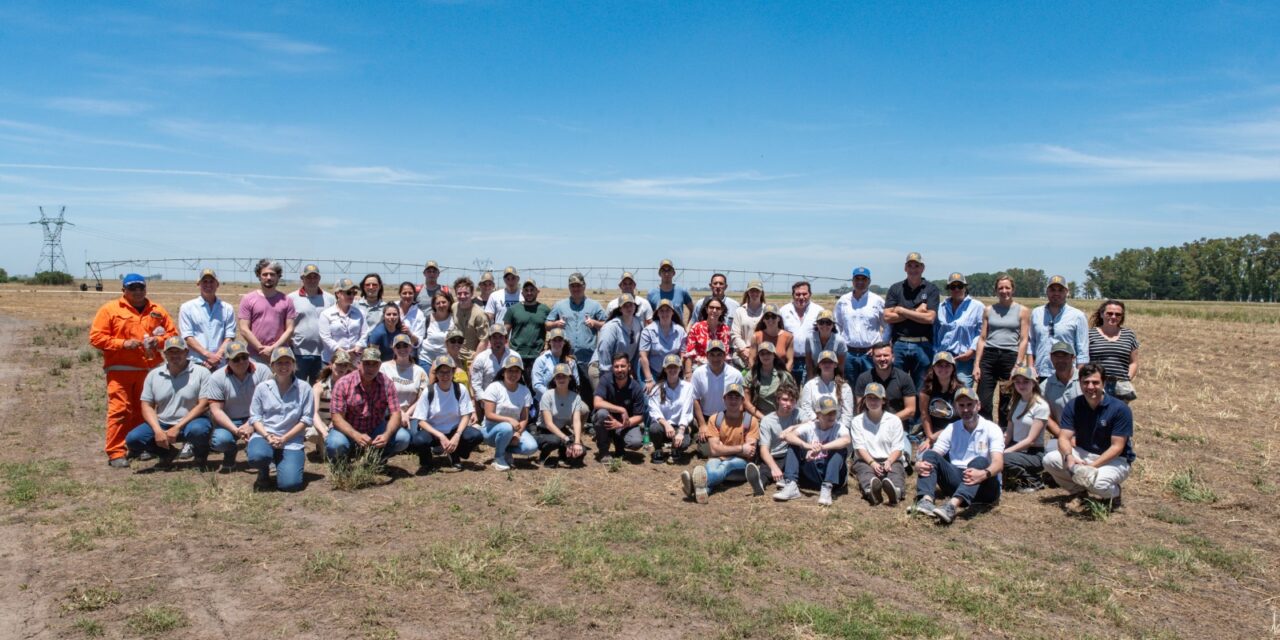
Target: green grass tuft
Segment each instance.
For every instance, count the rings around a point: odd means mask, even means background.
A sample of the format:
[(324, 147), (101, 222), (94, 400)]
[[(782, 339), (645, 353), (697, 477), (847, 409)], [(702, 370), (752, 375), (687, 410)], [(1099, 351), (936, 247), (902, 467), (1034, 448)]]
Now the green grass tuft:
[(166, 605), (149, 605), (128, 616), (126, 620), (126, 626), (136, 634), (146, 636), (157, 636), (181, 628), (189, 626), (190, 622), (185, 613), (174, 607)]
[(1218, 496), (1196, 473), (1194, 469), (1188, 469), (1174, 473), (1166, 483), (1167, 488), (1180, 498), (1188, 502), (1204, 504), (1214, 503), (1218, 500)]

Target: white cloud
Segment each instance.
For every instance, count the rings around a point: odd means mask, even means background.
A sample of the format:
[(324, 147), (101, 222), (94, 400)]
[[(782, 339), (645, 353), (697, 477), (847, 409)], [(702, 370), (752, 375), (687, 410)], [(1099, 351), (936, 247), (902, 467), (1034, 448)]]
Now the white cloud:
[(161, 209), (189, 209), (236, 213), (247, 213), (279, 210), (287, 207), (293, 202), (290, 198), (279, 196), (262, 196), (247, 194), (207, 193), (164, 190), (160, 191), (142, 192), (129, 196), (128, 200), (139, 206)]
[(406, 171), (383, 166), (345, 166), (316, 165), (309, 167), (311, 171), (323, 177), (341, 180), (349, 180), (374, 183), (420, 182), (434, 180), (433, 176)]
[[(66, 130), (28, 122), (0, 119), (0, 139), (26, 145), (93, 145), (155, 150), (168, 150), (165, 146), (128, 140), (96, 137)], [(2, 133), (6, 130), (14, 133)]]
[(1032, 154), (1031, 159), (1040, 163), (1091, 171), (1114, 178), (1141, 181), (1244, 182), (1267, 182), (1280, 180), (1280, 155), (1260, 154), (1167, 151), (1146, 154), (1118, 155), (1093, 154), (1062, 146), (1042, 145)]
[(248, 43), (265, 51), (294, 55), (314, 55), (327, 53), (331, 51), (330, 47), (294, 39), (279, 34), (263, 32), (240, 31), (238, 32), (217, 32), (213, 34)]
[(141, 103), (127, 101), (72, 97), (53, 98), (47, 102), (48, 106), (58, 110), (85, 115), (108, 116), (126, 116), (138, 114), (149, 109), (149, 105)]

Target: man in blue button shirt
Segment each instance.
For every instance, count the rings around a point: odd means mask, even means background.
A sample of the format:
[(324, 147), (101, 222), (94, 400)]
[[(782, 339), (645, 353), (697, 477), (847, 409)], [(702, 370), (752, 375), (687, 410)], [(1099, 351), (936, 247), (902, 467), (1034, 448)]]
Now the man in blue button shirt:
[[(600, 304), (586, 296), (586, 279), (581, 273), (575, 272), (568, 277), (569, 298), (556, 302), (547, 317), (546, 326), (548, 330), (559, 328), (563, 330), (566, 338), (573, 348), (578, 374), (576, 379), (580, 381), (589, 381), (588, 367), (597, 346), (597, 336), (599, 329), (606, 323), (606, 315)], [(591, 406), (593, 389), (587, 384), (579, 383), (579, 391), (587, 407)]]
[(1121, 485), (1128, 476), (1135, 456), (1132, 446), (1133, 424), (1131, 409), (1125, 403), (1104, 392), (1105, 377), (1099, 365), (1087, 364), (1080, 368), (1078, 379), (1081, 395), (1065, 406), (1061, 416), (1057, 450), (1049, 452), (1044, 459), (1044, 468), (1057, 482), (1059, 486), (1078, 497), (1086, 495), (1112, 501), (1112, 508), (1116, 507), (1121, 494)]
[(216, 370), (226, 364), (225, 357), (226, 346), (235, 338), (237, 326), (235, 309), (228, 303), (218, 298), (219, 281), (214, 270), (206, 268), (202, 271), (197, 283), (200, 293), (200, 297), (184, 302), (179, 309), (178, 322), (179, 334), (189, 349), (191, 361), (204, 366), (211, 371)]
[(1050, 278), (1046, 291), (1047, 303), (1032, 310), (1028, 350), (1038, 377), (1042, 381), (1055, 373), (1050, 356), (1051, 346), (1058, 341), (1065, 341), (1073, 346), (1078, 365), (1088, 364), (1088, 320), (1083, 312), (1067, 304), (1068, 293), (1065, 278), (1058, 274)]

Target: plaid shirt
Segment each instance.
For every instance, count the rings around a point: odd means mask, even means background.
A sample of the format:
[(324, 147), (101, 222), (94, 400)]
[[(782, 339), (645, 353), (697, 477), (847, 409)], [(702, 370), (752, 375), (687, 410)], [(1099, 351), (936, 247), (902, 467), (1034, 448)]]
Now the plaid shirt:
[(398, 406), (394, 385), (385, 374), (379, 373), (374, 380), (371, 390), (367, 390), (361, 381), (362, 376), (356, 371), (334, 383), (330, 397), (330, 414), (341, 414), (352, 427), (360, 433), (368, 434), (388, 419), (390, 409)]

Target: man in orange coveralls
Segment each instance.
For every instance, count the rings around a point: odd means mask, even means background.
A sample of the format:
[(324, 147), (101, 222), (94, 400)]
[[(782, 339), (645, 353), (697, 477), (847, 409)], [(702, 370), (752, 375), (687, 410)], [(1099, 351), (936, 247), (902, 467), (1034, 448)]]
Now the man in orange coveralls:
[(107, 384), (108, 404), (106, 418), (106, 450), (112, 468), (127, 468), (125, 437), (130, 430), (143, 422), (140, 403), (144, 380), (149, 370), (163, 361), (160, 347), (168, 337), (177, 335), (176, 326), (166, 309), (148, 299), (145, 277), (132, 273), (124, 277), (122, 283), (123, 297), (104, 304), (97, 312), (89, 333), (90, 345), (102, 351)]

